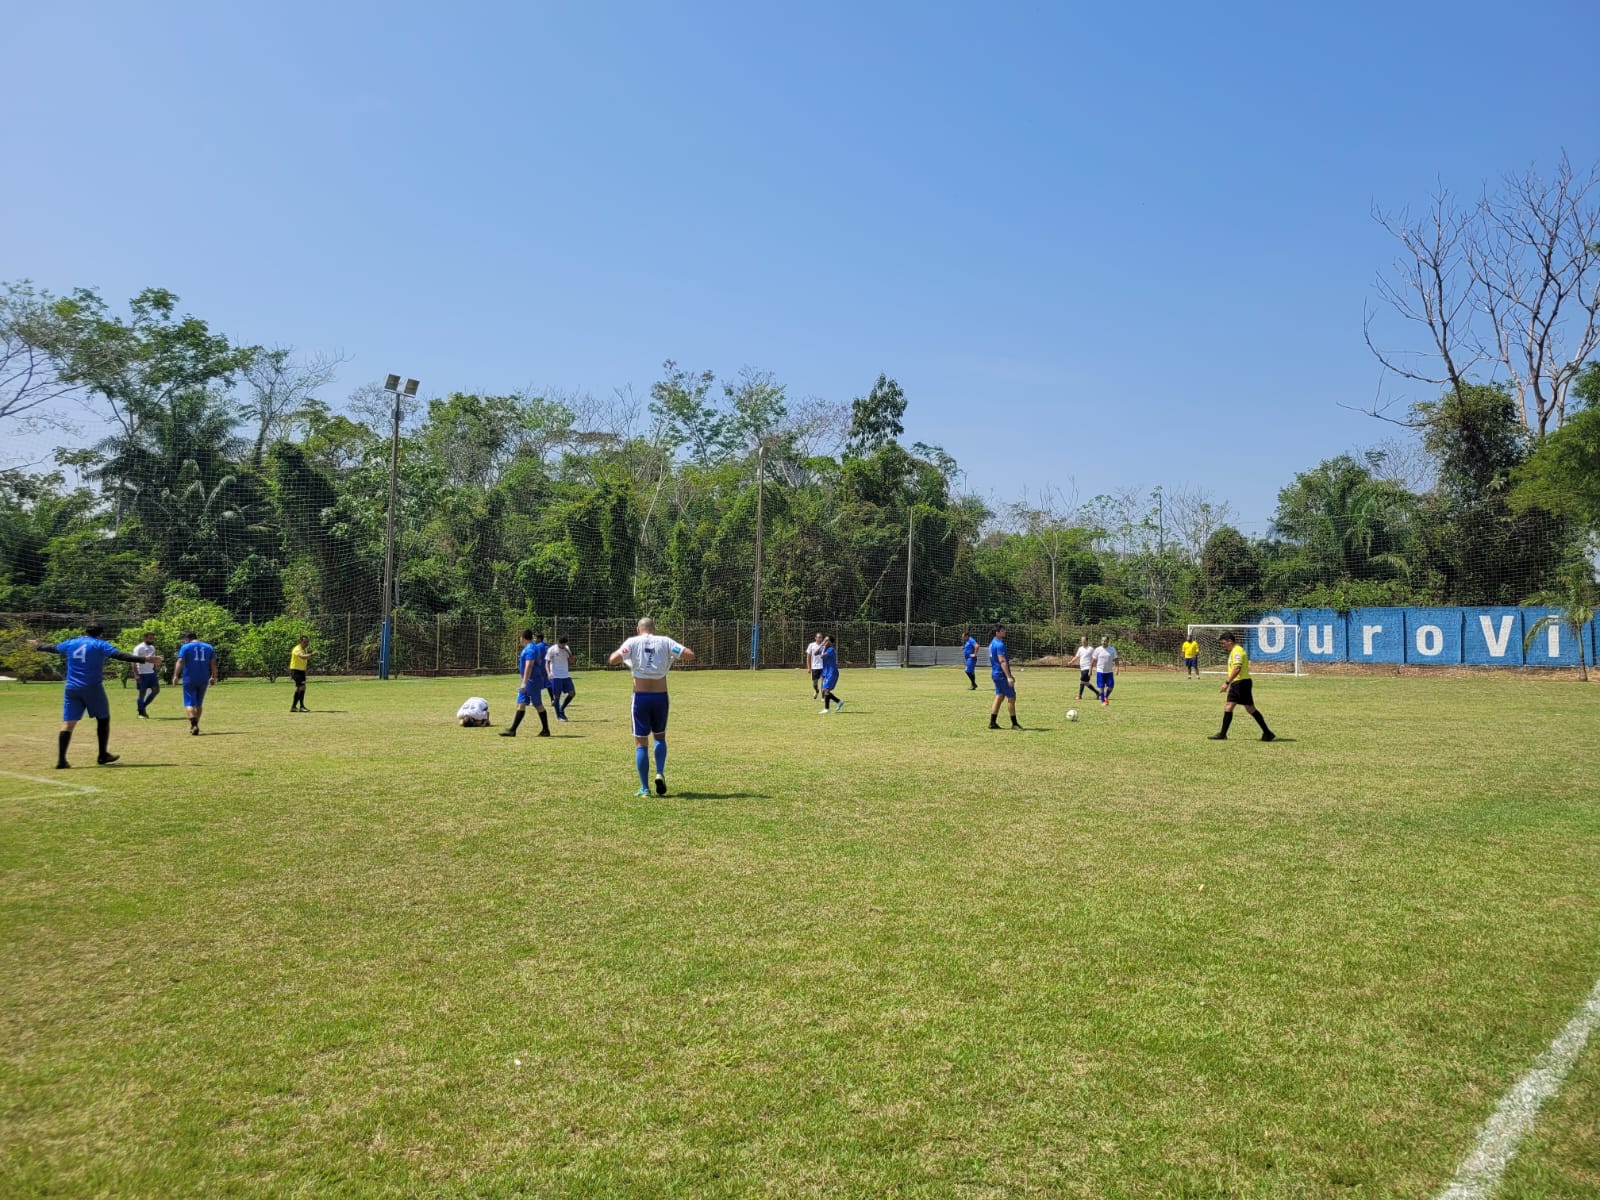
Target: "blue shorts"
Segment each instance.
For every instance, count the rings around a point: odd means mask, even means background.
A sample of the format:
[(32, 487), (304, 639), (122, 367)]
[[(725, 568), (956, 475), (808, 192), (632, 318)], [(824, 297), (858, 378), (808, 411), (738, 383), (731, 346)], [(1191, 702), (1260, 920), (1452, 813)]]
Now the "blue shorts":
[(204, 699), (209, 685), (209, 680), (196, 685), (191, 684), (185, 676), (182, 683), (183, 706), (197, 708), (203, 706)]
[(99, 719), (110, 719), (110, 708), (108, 699), (102, 684), (92, 684), (86, 687), (68, 689), (64, 692), (63, 703), (63, 721), (77, 721), (87, 712), (89, 716)]
[(964, 662), (964, 670), (968, 675), (975, 673), (976, 661), (974, 658), (967, 658)]
[(159, 692), (160, 688), (158, 672), (136, 673), (137, 691), (142, 694), (147, 691)]
[(1101, 691), (1106, 691), (1114, 688), (1115, 677), (1113, 672), (1096, 672), (1096, 688)]
[(538, 710), (543, 708), (542, 698), (543, 685), (531, 685), (519, 689), (517, 696), (517, 705), (531, 705)]
[(1197, 668), (1198, 662), (1198, 658), (1194, 657), (1186, 657), (1184, 661), (1186, 668)]
[(548, 691), (552, 698), (565, 694), (575, 694), (575, 683), (570, 677), (552, 678), (548, 686)]
[(643, 737), (651, 734), (664, 735), (667, 727), (669, 704), (667, 693), (649, 693), (635, 692), (632, 698), (632, 715), (634, 736)]
[(831, 691), (837, 684), (839, 677), (839, 672), (835, 670), (831, 672), (824, 671), (820, 680), (820, 685), (822, 689)]
[(1008, 698), (1015, 698), (1015, 688), (1004, 675), (993, 675), (992, 679), (996, 695)]

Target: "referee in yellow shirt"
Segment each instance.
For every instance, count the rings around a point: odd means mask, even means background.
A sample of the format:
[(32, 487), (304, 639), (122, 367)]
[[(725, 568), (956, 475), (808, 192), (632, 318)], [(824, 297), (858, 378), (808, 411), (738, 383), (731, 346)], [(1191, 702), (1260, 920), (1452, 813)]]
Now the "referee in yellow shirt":
[(1198, 659), (1200, 648), (1198, 643), (1191, 634), (1188, 639), (1182, 643), (1181, 652), (1186, 669), (1186, 677), (1195, 677), (1199, 676)]
[(291, 648), (289, 667), (289, 674), (295, 685), (295, 689), (291, 712), (309, 712), (304, 703), (309, 660), (313, 652), (309, 647), (309, 636), (302, 636), (296, 645)]
[(1228, 656), (1228, 677), (1221, 690), (1226, 693), (1221, 729), (1217, 734), (1209, 735), (1211, 740), (1226, 740), (1235, 705), (1242, 705), (1262, 730), (1261, 741), (1272, 742), (1276, 736), (1269, 728), (1263, 716), (1253, 705), (1253, 687), (1250, 674), (1248, 654), (1231, 633), (1223, 633), (1219, 639)]

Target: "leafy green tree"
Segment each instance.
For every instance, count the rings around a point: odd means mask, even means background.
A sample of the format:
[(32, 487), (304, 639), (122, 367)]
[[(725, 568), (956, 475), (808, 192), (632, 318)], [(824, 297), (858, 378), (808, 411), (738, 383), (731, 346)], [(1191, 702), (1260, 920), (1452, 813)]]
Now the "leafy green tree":
[(312, 651), (321, 655), (328, 647), (312, 623), (291, 617), (277, 617), (246, 626), (240, 631), (235, 659), (238, 668), (244, 675), (264, 676), (272, 683), (287, 672), (290, 652), (302, 636), (309, 637)]
[(1274, 525), (1279, 535), (1298, 548), (1302, 576), (1314, 585), (1341, 581), (1402, 578), (1410, 574), (1409, 551), (1416, 498), (1392, 483), (1375, 478), (1369, 468), (1342, 454), (1296, 476), (1289, 486), (1280, 491)]
[(1530, 626), (1525, 636), (1524, 652), (1531, 647), (1537, 636), (1553, 625), (1563, 627), (1579, 646), (1580, 680), (1588, 682), (1588, 665), (1584, 634), (1600, 608), (1600, 587), (1596, 583), (1589, 563), (1581, 559), (1574, 559), (1565, 566), (1559, 575), (1556, 588), (1538, 592), (1523, 603), (1558, 608), (1558, 612), (1542, 616)]
[(864, 458), (886, 448), (904, 433), (903, 420), (908, 402), (899, 384), (881, 373), (866, 397), (856, 397), (852, 402), (850, 423), (846, 453), (847, 457)]
[(1591, 405), (1571, 415), (1563, 427), (1547, 436), (1533, 453), (1516, 471), (1511, 503), (1515, 511), (1543, 510), (1572, 520), (1586, 527), (1593, 534), (1600, 534), (1600, 406)]

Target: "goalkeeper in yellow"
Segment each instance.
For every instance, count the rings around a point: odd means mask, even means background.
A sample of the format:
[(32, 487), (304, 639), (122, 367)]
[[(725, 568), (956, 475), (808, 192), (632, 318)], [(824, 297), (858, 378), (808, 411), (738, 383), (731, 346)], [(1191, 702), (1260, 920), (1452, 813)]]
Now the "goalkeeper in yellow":
[(1275, 741), (1276, 736), (1269, 728), (1263, 716), (1253, 705), (1253, 689), (1247, 652), (1237, 641), (1233, 634), (1224, 632), (1219, 639), (1223, 650), (1227, 653), (1228, 675), (1221, 689), (1226, 695), (1220, 732), (1209, 736), (1211, 740), (1226, 740), (1235, 705), (1242, 705), (1262, 730), (1261, 740), (1265, 742)]

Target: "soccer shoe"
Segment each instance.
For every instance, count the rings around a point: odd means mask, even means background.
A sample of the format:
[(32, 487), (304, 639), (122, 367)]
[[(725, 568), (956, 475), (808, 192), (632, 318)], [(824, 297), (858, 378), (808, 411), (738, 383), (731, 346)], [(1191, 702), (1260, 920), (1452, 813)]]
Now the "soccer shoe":
[(138, 718), (143, 719), (149, 719), (146, 712), (141, 710), (137, 714)]
[(511, 730), (500, 731), (499, 736), (510, 738), (517, 736), (515, 731)]
[(56, 765), (56, 769), (70, 769), (70, 763), (64, 760), (60, 760)]
[(829, 715), (832, 710), (826, 707), (822, 710), (818, 710), (818, 715)]
[(1224, 733), (1216, 733), (1218, 734), (1208, 735), (1208, 740), (1227, 740), (1227, 735)]
[(1271, 742), (1276, 740), (1276, 735), (1269, 731), (1263, 733), (1260, 740), (1264, 742)]
[(841, 700), (835, 700), (834, 704), (836, 710), (841, 710), (845, 702)]
[(657, 773), (654, 782), (655, 790), (657, 795), (664, 796), (667, 794), (667, 784), (662, 774)]
[(641, 786), (635, 794), (638, 797), (649, 797), (651, 794), (648, 788)]
[(198, 726), (192, 726), (190, 732), (192, 736), (199, 736), (200, 732)]
[(120, 756), (107, 753), (98, 756), (97, 763), (103, 766), (112, 764), (119, 761)]
[(548, 729), (542, 729), (536, 736), (541, 737), (549, 737), (552, 735)]
[(999, 730), (1000, 727), (997, 721), (991, 720), (988, 727), (991, 730)]

